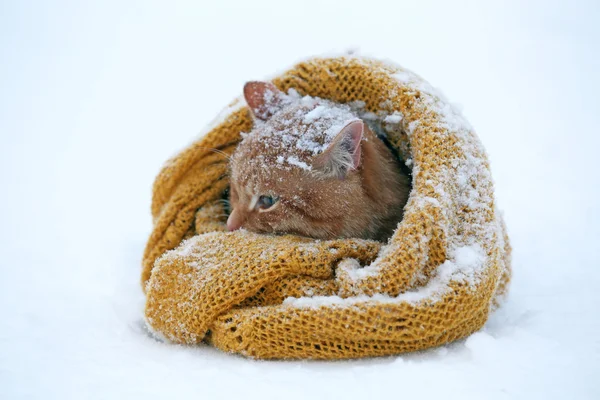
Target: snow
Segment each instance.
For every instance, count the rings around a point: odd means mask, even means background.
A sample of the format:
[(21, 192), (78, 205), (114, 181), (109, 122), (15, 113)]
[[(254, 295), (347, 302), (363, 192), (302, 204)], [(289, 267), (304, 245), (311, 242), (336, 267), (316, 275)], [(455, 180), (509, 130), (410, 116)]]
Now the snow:
[(386, 123), (393, 124), (398, 124), (402, 121), (403, 117), (403, 115), (399, 112), (395, 112), (390, 115), (384, 118), (384, 122)]
[[(306, 95), (302, 97), (295, 89), (289, 88), (288, 93), (265, 91), (264, 98), (268, 112), (264, 114), (260, 110), (250, 132), (242, 133), (242, 141), (231, 158), (231, 172), (232, 182), (243, 178), (253, 182), (258, 176), (263, 178), (259, 180), (282, 180), (281, 171), (312, 171), (316, 156), (324, 152), (345, 127), (351, 122), (359, 119), (357, 111), (352, 109), (350, 105), (334, 103), (328, 100)], [(270, 116), (268, 120), (262, 120), (266, 115)], [(257, 149), (264, 150), (257, 153)]]
[[(272, 115), (268, 121), (255, 120), (255, 125), (252, 131), (244, 135), (243, 144), (249, 141), (259, 141), (287, 156), (285, 160), (289, 165), (299, 167), (305, 170), (311, 170), (312, 166), (301, 160), (297, 157), (311, 158), (323, 152), (346, 125), (359, 118), (348, 105), (334, 103), (328, 100), (309, 96), (300, 96), (294, 89), (290, 89), (288, 93), (280, 93), (278, 97), (280, 101), (280, 107), (273, 106), (271, 110)], [(262, 156), (257, 158), (258, 166), (266, 171), (272, 168), (283, 168), (278, 156), (274, 164), (269, 162), (268, 158)], [(266, 90), (265, 95), (273, 96), (272, 92)], [(242, 158), (248, 158), (244, 154)]]
[[(474, 288), (477, 281), (478, 275), (483, 271), (485, 258), (484, 250), (477, 244), (455, 248), (448, 260), (438, 267), (436, 274), (426, 286), (411, 290), (394, 297), (379, 294), (371, 296), (360, 295), (344, 298), (337, 296), (320, 296), (295, 298), (291, 297), (284, 300), (284, 304), (291, 307), (304, 308), (318, 308), (324, 306), (334, 306), (346, 307), (364, 303), (395, 304), (404, 302), (414, 304), (425, 301), (439, 301), (449, 288), (449, 281), (464, 282)], [(352, 280), (359, 280), (376, 273), (378, 267), (372, 266), (361, 268), (358, 261), (352, 259), (342, 260), (338, 267)]]
[(319, 105), (311, 111), (310, 111), (304, 116), (303, 121), (305, 123), (310, 123), (321, 117), (325, 115), (327, 109), (324, 105)]
[[(312, 170), (312, 166), (309, 165), (305, 162), (300, 160), (295, 156), (291, 155), (287, 157), (287, 163), (308, 171)], [(279, 156), (278, 159), (279, 161)]]
[[(349, 2), (342, 7), (311, 0), (292, 14), (277, 2), (234, 7), (229, 2), (189, 3), (174, 7), (111, 2), (58, 4), (13, 2), (2, 5), (0, 16), (0, 88), (0, 188), (1, 251), (0, 306), (0, 399), (207, 398), (314, 399), (403, 397), (425, 399), (595, 399), (600, 397), (599, 304), (600, 170), (594, 165), (600, 143), (598, 136), (598, 6), (592, 3), (550, 2), (468, 3), (432, 2), (388, 3), (376, 19), (364, 18), (365, 4)], [(303, 57), (358, 45), (364, 53), (394, 61), (420, 74), (452, 101), (462, 103), (464, 115), (475, 128), (489, 154), (499, 207), (503, 209), (513, 246), (514, 277), (507, 303), (492, 315), (484, 330), (451, 345), (404, 356), (340, 362), (260, 362), (222, 353), (211, 348), (167, 345), (154, 340), (143, 328), (143, 300), (139, 280), (141, 254), (151, 226), (149, 207), (152, 181), (163, 162), (196, 137), (224, 106), (240, 95), (244, 82), (270, 75)], [(454, 256), (465, 269), (477, 264), (477, 249), (466, 243)], [(348, 21), (360, 20), (360, 29), (348, 29)], [(367, 4), (374, 10), (385, 6), (377, 1)]]

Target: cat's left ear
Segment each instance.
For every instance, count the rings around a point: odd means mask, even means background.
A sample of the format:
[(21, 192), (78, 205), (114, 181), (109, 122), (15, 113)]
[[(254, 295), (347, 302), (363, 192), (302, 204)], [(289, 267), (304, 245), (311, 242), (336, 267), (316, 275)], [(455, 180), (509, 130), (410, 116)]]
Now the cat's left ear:
[(263, 120), (266, 120), (281, 109), (285, 94), (278, 89), (272, 83), (268, 82), (251, 81), (246, 83), (244, 86), (244, 96), (247, 103), (256, 118)]
[(319, 171), (329, 177), (337, 177), (341, 179), (345, 177), (350, 171), (359, 169), (361, 162), (361, 141), (363, 137), (365, 127), (363, 120), (355, 120), (346, 125), (336, 136), (332, 142), (324, 152), (317, 156), (313, 164)]

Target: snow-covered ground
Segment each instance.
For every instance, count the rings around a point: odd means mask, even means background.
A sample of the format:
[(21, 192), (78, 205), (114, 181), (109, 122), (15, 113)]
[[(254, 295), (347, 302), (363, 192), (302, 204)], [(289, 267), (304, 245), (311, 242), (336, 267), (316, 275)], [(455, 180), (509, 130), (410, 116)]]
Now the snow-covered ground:
[[(502, 2), (460, 3), (420, 1), (343, 1), (304, 1), (294, 2), (146, 2), (1, 2), (0, 7), (0, 312), (0, 398), (82, 399), (86, 398), (269, 399), (401, 398), (406, 399), (600, 399), (600, 211), (599, 120), (600, 66), (599, 2)], [(143, 296), (139, 285), (140, 257), (151, 226), (149, 206), (152, 181), (162, 162), (187, 143), (233, 98), (239, 95), (245, 80), (263, 78), (307, 56), (343, 50), (358, 46), (363, 54), (390, 59), (420, 74), (461, 106), (490, 154), (499, 205), (504, 210), (514, 249), (514, 278), (508, 303), (493, 316), (482, 332), (446, 347), (404, 356), (343, 362), (259, 362), (225, 354), (207, 347), (189, 348), (159, 343), (145, 334), (142, 321)]]

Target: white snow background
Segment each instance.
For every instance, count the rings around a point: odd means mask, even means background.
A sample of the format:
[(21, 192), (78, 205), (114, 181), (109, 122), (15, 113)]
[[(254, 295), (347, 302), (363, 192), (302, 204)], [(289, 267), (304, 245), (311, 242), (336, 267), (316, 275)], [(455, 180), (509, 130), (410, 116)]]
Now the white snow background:
[[(20, 1), (0, 2), (0, 398), (5, 399), (236, 399), (596, 399), (600, 398), (600, 245), (599, 180), (600, 11), (599, 2), (514, 1), (498, 2), (367, 1), (225, 2)], [(141, 253), (151, 228), (150, 203), (152, 181), (165, 160), (187, 144), (242, 90), (243, 82), (269, 76), (308, 56), (343, 50), (357, 46), (364, 55), (390, 59), (420, 74), (462, 107), (467, 118), (476, 129), (490, 156), (499, 207), (503, 209), (514, 249), (514, 277), (508, 301), (478, 334), (445, 347), (403, 356), (339, 362), (267, 362), (250, 360), (205, 347), (192, 348), (160, 343), (145, 334), (142, 321), (143, 297), (139, 282)]]

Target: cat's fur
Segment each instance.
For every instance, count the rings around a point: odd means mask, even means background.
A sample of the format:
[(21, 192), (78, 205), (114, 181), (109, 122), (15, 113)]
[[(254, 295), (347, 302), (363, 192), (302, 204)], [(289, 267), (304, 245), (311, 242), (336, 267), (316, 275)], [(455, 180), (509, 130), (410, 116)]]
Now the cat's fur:
[(391, 236), (401, 219), (410, 188), (409, 177), (400, 169), (399, 161), (385, 145), (349, 107), (321, 99), (282, 93), (270, 83), (248, 82), (244, 89), (245, 98), (255, 117), (255, 126), (239, 145), (231, 160), (230, 201), (232, 211), (227, 222), (228, 230), (244, 229), (265, 233), (289, 233), (321, 239), (353, 237), (385, 241)]

